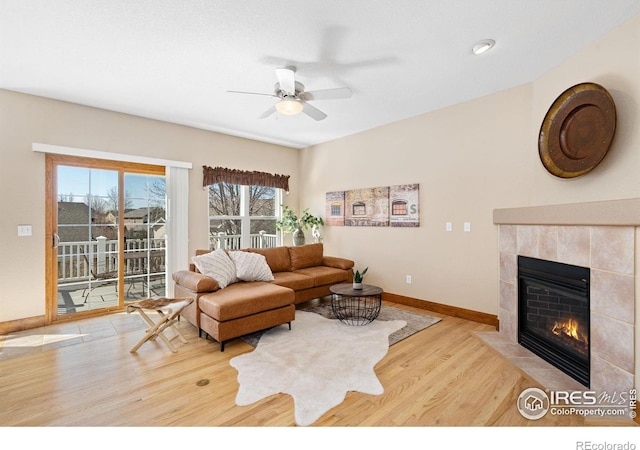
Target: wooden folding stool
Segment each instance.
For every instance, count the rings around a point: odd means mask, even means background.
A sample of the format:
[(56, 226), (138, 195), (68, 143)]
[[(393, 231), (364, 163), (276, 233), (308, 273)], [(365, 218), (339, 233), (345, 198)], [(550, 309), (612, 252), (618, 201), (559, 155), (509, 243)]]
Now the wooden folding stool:
[[(143, 319), (150, 327), (145, 335), (129, 352), (134, 353), (139, 349), (141, 345), (148, 341), (154, 341), (159, 337), (174, 353), (178, 351), (171, 342), (176, 337), (180, 339), (182, 343), (188, 343), (186, 339), (174, 325), (179, 319), (179, 317), (183, 310), (193, 302), (193, 299), (185, 298), (172, 299), (161, 297), (156, 297), (143, 300), (129, 304), (126, 309), (127, 313), (137, 311)], [(154, 311), (160, 316), (158, 321), (154, 322), (144, 311)], [(175, 334), (170, 339), (162, 333), (170, 327)]]

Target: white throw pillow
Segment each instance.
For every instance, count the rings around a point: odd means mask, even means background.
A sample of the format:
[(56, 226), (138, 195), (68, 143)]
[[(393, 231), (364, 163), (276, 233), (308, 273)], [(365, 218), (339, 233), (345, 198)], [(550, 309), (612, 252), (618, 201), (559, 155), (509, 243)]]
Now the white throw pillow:
[(214, 279), (218, 284), (221, 290), (229, 285), (238, 281), (236, 275), (236, 269), (233, 262), (224, 250), (219, 249), (202, 255), (192, 257), (192, 261), (201, 273)]
[(270, 281), (274, 280), (273, 274), (263, 255), (244, 251), (232, 251), (228, 253), (235, 265), (237, 278), (244, 281)]

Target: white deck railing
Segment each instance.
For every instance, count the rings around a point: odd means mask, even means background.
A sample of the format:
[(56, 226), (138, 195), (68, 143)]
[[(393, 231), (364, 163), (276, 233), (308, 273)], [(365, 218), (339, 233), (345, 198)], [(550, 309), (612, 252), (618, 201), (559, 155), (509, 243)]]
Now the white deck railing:
[[(118, 240), (109, 240), (104, 237), (99, 237), (94, 241), (62, 242), (57, 246), (58, 258), (58, 282), (66, 283), (87, 281), (96, 276), (113, 273), (117, 279)], [(124, 276), (145, 274), (148, 268), (150, 274), (165, 273), (166, 242), (164, 238), (158, 239), (129, 239), (125, 241)], [(210, 237), (210, 248), (215, 249), (237, 250), (241, 249), (241, 236), (221, 233)], [(271, 235), (263, 231), (256, 234), (250, 235), (250, 248), (268, 248), (276, 246), (277, 239), (275, 234)]]
[[(94, 241), (68, 242), (60, 242), (57, 248), (58, 256), (58, 282), (65, 282), (88, 281), (92, 276), (117, 273), (118, 249), (118, 240), (109, 240), (104, 237), (99, 237)], [(166, 242), (164, 238), (159, 239), (130, 239), (125, 241), (125, 263), (124, 271), (125, 275), (145, 273), (148, 266), (151, 273), (163, 273), (165, 265)], [(147, 261), (150, 257), (152, 260), (151, 264)]]
[[(213, 249), (236, 250), (242, 249), (241, 239), (241, 235), (229, 235), (223, 232), (210, 236), (209, 248)], [(274, 234), (268, 234), (264, 231), (261, 231), (257, 234), (250, 234), (250, 248), (269, 248), (277, 246), (277, 236)]]

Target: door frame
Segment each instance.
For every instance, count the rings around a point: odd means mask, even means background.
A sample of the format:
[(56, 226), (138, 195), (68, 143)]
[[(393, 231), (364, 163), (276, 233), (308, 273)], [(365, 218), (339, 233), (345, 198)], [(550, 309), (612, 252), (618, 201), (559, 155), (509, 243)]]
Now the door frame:
[[(57, 230), (58, 212), (57, 172), (56, 168), (60, 165), (80, 167), (91, 169), (101, 169), (118, 171), (118, 180), (119, 206), (118, 217), (122, 218), (124, 214), (124, 174), (128, 173), (166, 176), (166, 167), (157, 165), (63, 155), (47, 153), (45, 160), (45, 287), (45, 324), (74, 320), (87, 317), (103, 315), (108, 313), (121, 311), (125, 308), (123, 295), (124, 289), (124, 268), (123, 264), (118, 264), (118, 281), (119, 305), (115, 307), (108, 307), (62, 315), (58, 315), (57, 310), (58, 293), (57, 286), (57, 252), (55, 248), (55, 234)], [(124, 257), (124, 220), (118, 220), (119, 257), (120, 262)]]

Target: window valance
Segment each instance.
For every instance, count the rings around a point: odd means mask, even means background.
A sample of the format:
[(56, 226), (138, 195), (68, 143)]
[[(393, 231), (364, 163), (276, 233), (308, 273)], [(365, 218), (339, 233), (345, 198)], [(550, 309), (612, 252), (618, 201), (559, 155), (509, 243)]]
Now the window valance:
[(208, 166), (203, 166), (203, 187), (222, 182), (226, 183), (253, 186), (251, 185), (270, 187), (283, 189), (287, 194), (289, 191), (289, 175), (269, 174), (269, 173), (254, 171), (245, 171), (220, 167), (212, 168)]

